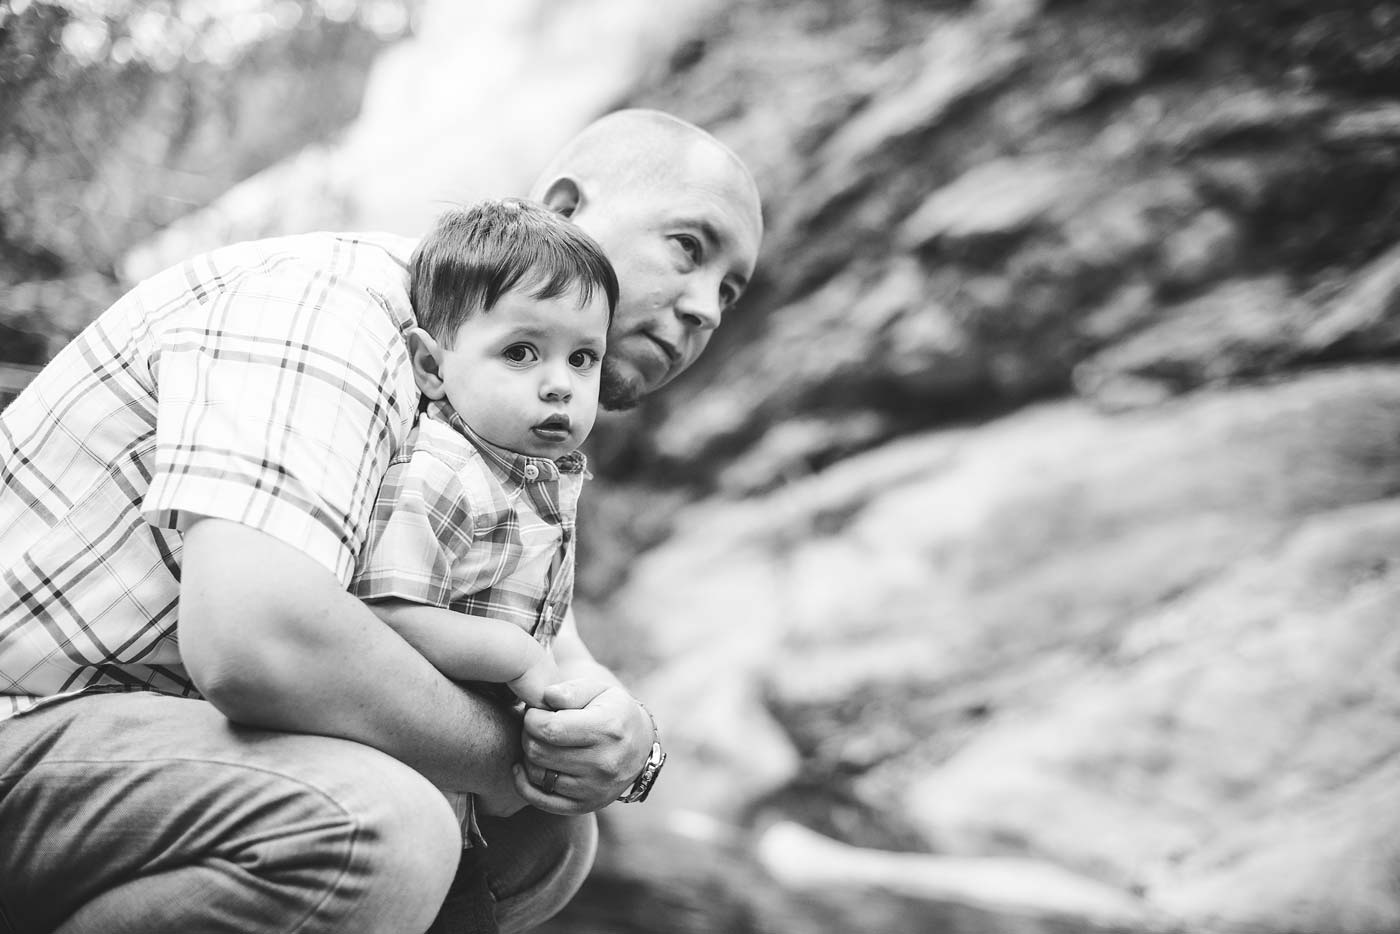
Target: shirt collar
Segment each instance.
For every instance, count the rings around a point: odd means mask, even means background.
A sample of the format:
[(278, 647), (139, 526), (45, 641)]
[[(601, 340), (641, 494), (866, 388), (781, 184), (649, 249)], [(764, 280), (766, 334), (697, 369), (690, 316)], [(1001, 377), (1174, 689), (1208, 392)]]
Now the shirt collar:
[(558, 481), (561, 474), (586, 473), (586, 456), (579, 451), (569, 452), (556, 459), (530, 456), (502, 448), (483, 439), (469, 427), (445, 398), (428, 401), (427, 408), (434, 416), (461, 434), (480, 450), (484, 458), (495, 470), (518, 484), (536, 483), (542, 481)]

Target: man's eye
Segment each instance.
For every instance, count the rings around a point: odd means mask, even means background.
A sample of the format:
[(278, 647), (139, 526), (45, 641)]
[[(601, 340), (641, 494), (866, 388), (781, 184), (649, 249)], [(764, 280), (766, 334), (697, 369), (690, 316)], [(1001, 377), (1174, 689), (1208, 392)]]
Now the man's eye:
[(503, 356), (509, 361), (515, 363), (522, 363), (530, 361), (534, 358), (534, 351), (530, 346), (522, 344), (508, 346), (503, 352)]
[(722, 286), (719, 295), (721, 307), (727, 309), (733, 307), (737, 302), (740, 296), (738, 290), (728, 286)]
[(701, 243), (696, 237), (686, 234), (682, 234), (676, 237), (677, 242), (692, 262), (698, 263), (701, 261), (703, 249)]
[(588, 369), (597, 364), (599, 360), (599, 356), (596, 352), (587, 350), (579, 350), (570, 355), (569, 360), (570, 365), (578, 369)]

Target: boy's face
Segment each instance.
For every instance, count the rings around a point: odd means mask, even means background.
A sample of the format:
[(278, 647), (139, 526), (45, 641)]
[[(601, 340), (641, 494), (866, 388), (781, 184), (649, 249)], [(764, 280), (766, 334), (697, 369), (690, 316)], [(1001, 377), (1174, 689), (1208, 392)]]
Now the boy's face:
[(441, 347), (439, 370), (443, 389), (451, 405), (477, 434), (493, 445), (522, 454), (553, 459), (576, 449), (588, 437), (596, 418), (602, 357), (605, 350), (609, 316), (606, 297), (597, 289), (591, 301), (583, 305), (576, 290), (553, 299), (538, 299), (514, 290), (502, 296), (490, 311), (475, 311)]

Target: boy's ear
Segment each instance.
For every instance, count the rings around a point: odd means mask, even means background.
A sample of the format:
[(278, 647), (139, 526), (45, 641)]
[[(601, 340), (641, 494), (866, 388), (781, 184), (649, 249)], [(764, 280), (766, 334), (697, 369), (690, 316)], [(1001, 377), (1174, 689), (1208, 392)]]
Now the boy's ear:
[(439, 343), (422, 327), (414, 327), (406, 334), (411, 364), (416, 384), (424, 395), (433, 400), (441, 400), (446, 393), (441, 368), (442, 355)]
[(582, 189), (577, 180), (569, 176), (560, 176), (552, 181), (545, 190), (541, 200), (546, 207), (566, 217), (572, 218), (584, 201)]

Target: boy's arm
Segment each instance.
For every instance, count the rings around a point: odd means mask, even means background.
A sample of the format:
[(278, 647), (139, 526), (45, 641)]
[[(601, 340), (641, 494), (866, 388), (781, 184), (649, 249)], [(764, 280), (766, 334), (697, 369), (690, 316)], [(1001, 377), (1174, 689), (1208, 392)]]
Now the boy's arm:
[(412, 767), (440, 786), (479, 793), (489, 814), (510, 814), (525, 803), (515, 791), (510, 768), (519, 756), (520, 726), (513, 712), (450, 681), (342, 587), (332, 573), (300, 551), (264, 533), (231, 521), (206, 518), (192, 522), (185, 534), (179, 612), (180, 651), (189, 675), (206, 698), (231, 720), (262, 728), (346, 738), (377, 748)]
[(552, 655), (522, 628), (503, 620), (467, 614), (397, 599), (388, 599), (368, 604), (372, 611), (422, 654), (441, 672), (453, 680), (504, 683), (531, 707), (543, 706), (543, 689), (561, 680)]

